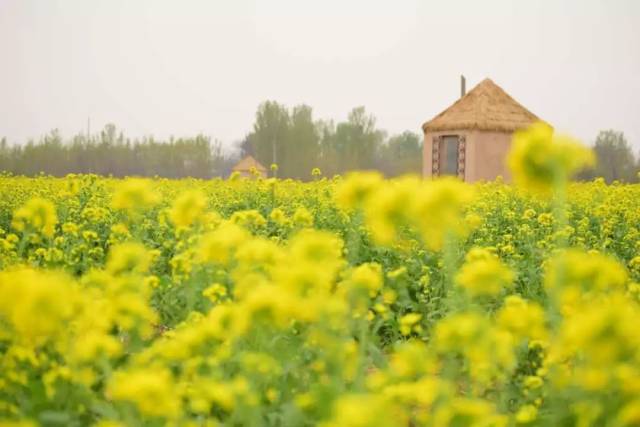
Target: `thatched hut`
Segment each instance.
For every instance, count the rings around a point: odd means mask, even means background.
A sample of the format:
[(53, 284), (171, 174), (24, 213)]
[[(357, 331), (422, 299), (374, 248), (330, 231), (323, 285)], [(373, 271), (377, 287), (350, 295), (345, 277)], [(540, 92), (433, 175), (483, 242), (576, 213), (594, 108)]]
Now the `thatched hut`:
[(267, 177), (267, 169), (254, 158), (249, 154), (242, 159), (232, 168), (232, 172), (238, 172), (242, 176), (251, 178), (256, 176)]
[(444, 175), (456, 175), (465, 181), (493, 180), (500, 175), (509, 182), (510, 174), (506, 166), (506, 156), (509, 151), (513, 132), (526, 127), (540, 119), (516, 101), (490, 79), (485, 79), (465, 95), (463, 77), (461, 98), (448, 108), (422, 126), (424, 134), (423, 169), (423, 176), (428, 177)]

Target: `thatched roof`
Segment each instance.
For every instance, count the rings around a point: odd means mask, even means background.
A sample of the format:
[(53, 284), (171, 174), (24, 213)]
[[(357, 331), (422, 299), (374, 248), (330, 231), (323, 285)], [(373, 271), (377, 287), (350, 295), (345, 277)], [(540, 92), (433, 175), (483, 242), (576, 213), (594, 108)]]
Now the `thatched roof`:
[(250, 171), (253, 166), (258, 172), (265, 172), (268, 170), (254, 158), (250, 155), (247, 155), (236, 164), (232, 169), (234, 171)]
[(516, 101), (501, 88), (488, 78), (481, 82), (465, 95), (448, 108), (429, 121), (423, 124), (423, 131), (470, 130), (479, 130), (511, 132), (523, 128), (540, 119)]

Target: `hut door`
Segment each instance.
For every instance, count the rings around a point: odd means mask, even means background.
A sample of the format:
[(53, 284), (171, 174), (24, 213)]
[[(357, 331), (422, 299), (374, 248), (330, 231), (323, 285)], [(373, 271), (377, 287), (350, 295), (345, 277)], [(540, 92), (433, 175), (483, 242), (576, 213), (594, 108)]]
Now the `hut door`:
[(445, 136), (440, 138), (439, 145), (439, 171), (441, 175), (451, 175), (456, 176), (458, 175), (459, 157), (459, 140), (458, 136)]

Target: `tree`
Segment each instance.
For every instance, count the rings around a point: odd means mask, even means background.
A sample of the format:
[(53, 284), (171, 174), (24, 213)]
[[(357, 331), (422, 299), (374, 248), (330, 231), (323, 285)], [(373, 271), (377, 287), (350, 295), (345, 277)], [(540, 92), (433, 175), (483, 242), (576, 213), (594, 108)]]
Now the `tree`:
[(280, 168), (280, 172), (286, 174), (288, 165), (283, 162), (286, 149), (286, 141), (289, 129), (289, 114), (286, 108), (282, 105), (274, 101), (267, 101), (259, 105), (256, 115), (256, 119), (253, 126), (253, 130), (249, 137), (253, 153), (257, 160), (267, 168), (273, 163), (277, 163)]
[[(339, 122), (314, 120), (312, 107), (302, 104), (289, 108), (274, 101), (265, 101), (258, 106), (251, 132), (234, 144), (237, 152), (242, 156), (250, 154), (265, 166), (278, 163), (278, 177), (310, 180), (312, 168), (319, 167), (326, 177), (354, 170), (378, 169), (390, 176), (420, 172), (421, 158), (421, 140), (418, 135), (408, 132), (394, 136), (387, 141), (385, 132), (376, 127), (376, 119), (361, 106), (351, 110), (346, 121)], [(80, 133), (65, 141), (55, 130), (36, 141), (28, 141), (25, 145), (8, 146), (5, 139), (0, 140), (0, 170), (25, 175), (34, 175), (42, 172), (58, 176), (74, 173), (90, 173), (118, 176), (162, 176), (168, 178), (226, 176), (236, 160), (236, 154), (224, 155), (221, 143), (203, 135), (160, 141), (151, 136), (130, 140), (112, 124), (107, 124), (102, 130), (92, 135)]]
[(10, 152), (7, 141), (4, 136), (0, 141), (0, 171), (8, 170), (11, 161)]
[(290, 111), (284, 106), (273, 101), (266, 101), (258, 107), (252, 132), (248, 135), (246, 141), (241, 142), (240, 147), (243, 154), (251, 154), (261, 163), (267, 167), (273, 163), (278, 163), (278, 176), (286, 178), (309, 179), (312, 168), (318, 166), (320, 149), (320, 135), (318, 127), (314, 122), (312, 108), (304, 104), (293, 107)]
[(597, 137), (594, 146), (594, 150), (597, 160), (597, 164), (595, 168), (595, 175), (602, 177), (608, 182), (616, 180), (628, 182), (632, 182), (637, 179), (635, 169), (635, 159), (632, 150), (623, 133), (612, 130), (600, 131)]
[(339, 174), (349, 170), (355, 170), (374, 169), (376, 166), (376, 156), (385, 136), (383, 131), (376, 129), (376, 121), (374, 115), (367, 115), (365, 108), (361, 106), (355, 108), (349, 113), (348, 120), (340, 123), (336, 126), (335, 133), (329, 140), (332, 146), (331, 150), (336, 157)]
[(255, 157), (251, 141), (251, 134), (248, 134), (241, 140), (235, 142), (234, 145), (239, 152), (240, 159), (248, 155), (251, 155)]
[(201, 135), (191, 138), (170, 139), (166, 141), (157, 141), (152, 137), (131, 141), (121, 133), (117, 133), (115, 125), (108, 125), (97, 136), (79, 134), (65, 142), (56, 129), (37, 141), (30, 141), (22, 146), (8, 147), (5, 140), (0, 141), (0, 171), (8, 171), (16, 174), (35, 175), (41, 172), (57, 176), (63, 176), (69, 173), (93, 173), (106, 175), (110, 174), (118, 177), (135, 175), (142, 176), (162, 176), (170, 178), (192, 177), (205, 178), (223, 174), (230, 168), (229, 163), (233, 160), (225, 157), (220, 141), (213, 141), (207, 136)]
[(392, 137), (381, 147), (379, 163), (381, 171), (387, 176), (397, 176), (410, 173), (415, 174), (420, 174), (422, 167), (422, 140), (419, 135), (409, 131), (406, 131), (401, 134)]
[(338, 155), (336, 145), (336, 126), (332, 120), (320, 121), (316, 122), (316, 126), (319, 136), (319, 153), (318, 166), (324, 175), (330, 177), (341, 172), (338, 162)]
[(287, 150), (284, 154), (285, 176), (305, 180), (310, 178), (311, 170), (318, 166), (320, 146), (320, 137), (318, 128), (313, 120), (312, 111), (311, 107), (304, 105), (298, 105), (293, 108), (290, 115), (290, 120), (289, 131), (285, 143)]

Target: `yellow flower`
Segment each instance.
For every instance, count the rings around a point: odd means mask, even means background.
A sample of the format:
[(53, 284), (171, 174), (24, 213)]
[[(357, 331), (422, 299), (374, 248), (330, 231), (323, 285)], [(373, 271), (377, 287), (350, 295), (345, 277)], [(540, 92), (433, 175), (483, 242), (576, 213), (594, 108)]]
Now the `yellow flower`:
[(54, 234), (56, 225), (58, 221), (55, 206), (49, 201), (39, 198), (33, 198), (20, 208), (14, 212), (12, 223), (12, 227), (19, 231), (33, 231), (41, 233), (45, 236), (51, 238)]
[(530, 189), (546, 191), (550, 190), (556, 185), (565, 181), (582, 168), (590, 166), (594, 163), (594, 156), (591, 150), (587, 149), (578, 142), (569, 137), (554, 135), (553, 129), (545, 123), (537, 123), (522, 131), (518, 131), (514, 134), (512, 148), (508, 157), (508, 163), (517, 184)]
[(92, 426), (95, 427), (125, 427), (125, 424), (122, 423), (118, 421), (112, 420), (101, 420), (99, 421)]
[(227, 288), (223, 285), (218, 283), (214, 283), (203, 291), (202, 295), (209, 299), (213, 303), (217, 302), (221, 298), (227, 296)]
[(90, 330), (76, 336), (74, 340), (74, 344), (70, 353), (71, 359), (77, 362), (90, 362), (100, 356), (104, 355), (108, 357), (120, 356), (123, 347), (121, 342), (115, 337), (108, 334), (108, 333), (96, 330)]
[(475, 297), (482, 296), (494, 296), (500, 293), (503, 289), (511, 287), (514, 279), (514, 273), (495, 256), (488, 256), (484, 258), (476, 258), (478, 252), (470, 254), (473, 256), (462, 267), (455, 277), (456, 283), (467, 291), (470, 295)]
[(236, 257), (240, 264), (247, 267), (247, 269), (262, 268), (268, 268), (277, 264), (283, 257), (281, 248), (272, 241), (262, 238), (252, 238), (239, 246), (236, 252)]
[(115, 209), (132, 211), (145, 209), (156, 205), (160, 199), (157, 192), (153, 188), (152, 183), (149, 179), (133, 178), (129, 178), (120, 183), (115, 190), (112, 201), (112, 207)]
[(424, 374), (433, 375), (437, 370), (437, 364), (434, 356), (430, 351), (426, 344), (421, 341), (413, 340), (409, 340), (396, 345), (393, 352), (390, 356), (389, 365), (389, 372), (395, 377), (408, 378)]
[(565, 319), (561, 326), (559, 341), (554, 349), (563, 354), (579, 353), (581, 363), (587, 368), (593, 368), (593, 372), (599, 372), (606, 376), (605, 381), (614, 374), (609, 369), (614, 363), (631, 361), (638, 354), (637, 350), (640, 346), (640, 331), (637, 327), (637, 322), (640, 317), (640, 307), (621, 294), (616, 293), (609, 296), (603, 296), (587, 304), (579, 305), (571, 316)]
[(67, 235), (76, 236), (78, 232), (78, 225), (72, 222), (67, 222), (62, 225), (62, 229), (63, 233)]
[(0, 272), (0, 319), (5, 319), (16, 334), (16, 341), (32, 345), (37, 345), (45, 342), (49, 339), (58, 337), (67, 327), (67, 323), (78, 310), (78, 305), (81, 300), (78, 290), (69, 278), (59, 273), (42, 272), (30, 269), (18, 269), (20, 270)]
[(158, 287), (160, 283), (160, 279), (157, 276), (153, 275), (149, 275), (151, 276), (146, 276), (144, 279), (144, 285), (148, 287), (153, 289)]
[(630, 269), (635, 272), (640, 273), (640, 256), (636, 256), (630, 260), (628, 264)]
[(418, 323), (421, 319), (423, 315), (416, 313), (409, 313), (402, 316), (399, 321), (401, 334), (406, 336), (410, 334), (412, 331), (417, 333), (421, 332), (421, 328)]
[(376, 189), (372, 191), (364, 203), (366, 224), (376, 243), (388, 245), (392, 244), (398, 237), (398, 230), (408, 222), (408, 209), (416, 196), (416, 188), (418, 184), (417, 180), (411, 179), (404, 179), (391, 183), (386, 183), (378, 185)]
[(111, 274), (118, 275), (128, 273), (134, 273), (141, 274), (147, 272), (152, 262), (152, 254), (142, 244), (129, 242), (116, 245), (111, 248), (109, 254), (107, 261), (106, 268)]
[(517, 412), (515, 416), (516, 421), (520, 424), (526, 424), (534, 421), (537, 417), (537, 412), (538, 412), (536, 407), (532, 405), (523, 405)]
[(320, 424), (321, 427), (384, 427), (403, 426), (408, 424), (406, 417), (401, 414), (394, 411), (392, 406), (380, 396), (375, 395), (355, 394), (341, 396), (334, 406), (332, 420)]
[(360, 205), (382, 182), (382, 175), (377, 172), (355, 172), (349, 174), (343, 182), (336, 188), (335, 197), (337, 204), (344, 209), (353, 209)]
[(542, 308), (537, 304), (533, 302), (527, 301), (518, 296), (513, 295), (505, 298), (504, 306), (496, 313), (496, 321), (499, 326), (519, 338), (528, 338), (534, 340), (546, 339), (547, 334), (545, 323), (545, 314)]
[(435, 327), (434, 336), (434, 346), (439, 353), (448, 355), (455, 354), (462, 354), (468, 362), (469, 374), (474, 381), (483, 386), (487, 385), (496, 379), (504, 379), (513, 368), (515, 364), (514, 346), (515, 342), (510, 334), (492, 325), (488, 318), (473, 312), (460, 312), (452, 315), (438, 322)]
[(508, 426), (506, 418), (498, 414), (495, 407), (491, 402), (480, 399), (456, 397), (438, 408), (434, 414), (434, 425), (439, 426), (455, 426), (459, 425), (470, 426), (489, 426), (504, 427)]
[(229, 262), (232, 255), (239, 246), (244, 242), (249, 239), (249, 235), (247, 231), (241, 227), (231, 222), (225, 222), (219, 226), (216, 230), (206, 234), (201, 239), (198, 250), (200, 259), (205, 262), (215, 262), (225, 264)]
[(111, 399), (131, 402), (135, 404), (141, 414), (154, 417), (176, 418), (180, 412), (181, 400), (170, 372), (162, 368), (148, 367), (150, 368), (138, 368), (127, 371), (117, 371), (107, 387), (107, 394)]
[(293, 218), (292, 216), (293, 223), (301, 227), (309, 227), (313, 226), (313, 217), (311, 213), (307, 209), (303, 207), (298, 207), (294, 213)]
[(178, 228), (188, 228), (202, 217), (207, 204), (207, 199), (205, 194), (200, 190), (189, 190), (179, 196), (175, 201), (169, 213), (169, 217), (173, 223)]
[(455, 178), (446, 177), (426, 182), (419, 187), (413, 199), (411, 211), (412, 217), (417, 224), (418, 228), (422, 235), (425, 245), (431, 249), (436, 250), (441, 249), (447, 236), (462, 237), (469, 231), (463, 215), (465, 210), (475, 197), (474, 187), (462, 182)]
[(629, 278), (624, 267), (611, 257), (596, 252), (586, 253), (575, 249), (571, 249), (560, 253), (549, 262), (545, 278), (545, 286), (549, 289), (553, 289), (558, 286), (576, 288), (588, 291), (598, 291), (619, 290), (623, 289)]
[(375, 263), (366, 263), (354, 268), (351, 272), (348, 282), (351, 289), (353, 290), (358, 289), (362, 289), (366, 291), (369, 297), (374, 298), (383, 286), (381, 272), (382, 270), (380, 265)]
[(544, 226), (551, 226), (553, 223), (553, 215), (550, 213), (541, 213), (538, 217), (537, 219), (538, 223)]
[(287, 219), (285, 214), (283, 210), (279, 208), (274, 208), (269, 215), (269, 218), (275, 223), (281, 226), (285, 225), (287, 223)]
[(234, 223), (250, 229), (260, 228), (266, 224), (265, 218), (256, 210), (245, 210), (243, 211), (238, 211), (233, 213), (230, 219), (230, 221)]
[(523, 385), (528, 389), (537, 389), (543, 386), (544, 382), (542, 378), (538, 376), (526, 376), (524, 380)]

